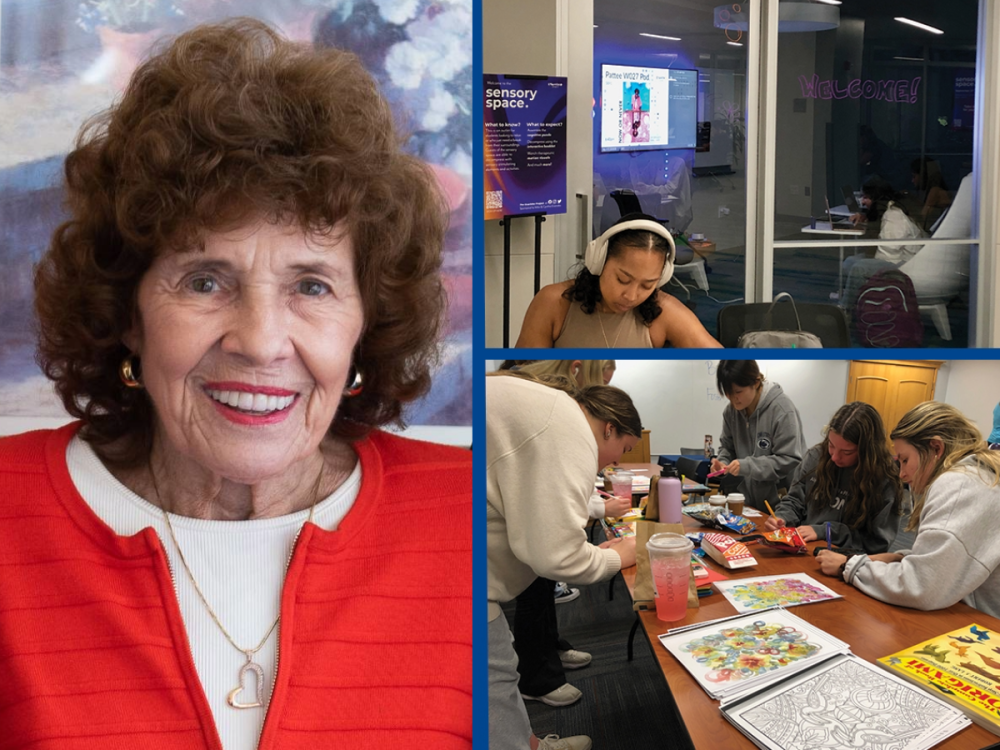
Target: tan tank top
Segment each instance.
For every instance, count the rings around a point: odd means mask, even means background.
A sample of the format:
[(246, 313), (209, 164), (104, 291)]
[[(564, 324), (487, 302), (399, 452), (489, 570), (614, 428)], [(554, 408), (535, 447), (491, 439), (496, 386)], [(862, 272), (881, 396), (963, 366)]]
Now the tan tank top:
[(621, 314), (596, 312), (587, 315), (578, 302), (572, 302), (560, 332), (553, 345), (556, 348), (653, 348), (648, 329), (634, 311)]

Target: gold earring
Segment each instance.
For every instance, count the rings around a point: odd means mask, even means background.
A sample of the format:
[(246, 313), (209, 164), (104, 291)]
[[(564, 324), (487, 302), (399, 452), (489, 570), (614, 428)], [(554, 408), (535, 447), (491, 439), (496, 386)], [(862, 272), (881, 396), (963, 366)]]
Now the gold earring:
[(343, 395), (347, 397), (357, 397), (364, 389), (362, 376), (359, 369), (355, 369), (355, 376), (350, 386), (349, 386), (343, 391)]
[(120, 377), (124, 385), (129, 388), (137, 389), (141, 389), (143, 386), (137, 374), (137, 368), (133, 367), (134, 360), (134, 356), (130, 354), (124, 358), (120, 366), (119, 371)]

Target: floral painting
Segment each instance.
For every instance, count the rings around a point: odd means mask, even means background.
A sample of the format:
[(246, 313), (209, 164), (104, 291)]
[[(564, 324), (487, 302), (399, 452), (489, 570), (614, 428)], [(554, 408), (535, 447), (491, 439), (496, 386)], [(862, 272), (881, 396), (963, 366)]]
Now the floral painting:
[(62, 219), (62, 164), (83, 121), (111, 104), (145, 54), (160, 40), (198, 24), (238, 15), (260, 17), (291, 39), (318, 46), (333, 46), (354, 51), (379, 82), (398, 119), (407, 150), (423, 159), (433, 170), (450, 208), (450, 226), (444, 251), (443, 268), (450, 302), (440, 365), (429, 394), (406, 413), (408, 424), (471, 426), (472, 331), (471, 278), (471, 192), (472, 0), (50, 0), (34, 3), (0, 2), (0, 99), (5, 115), (0, 121), (0, 260), (5, 272), (0, 277), (0, 416), (21, 418), (28, 425), (33, 418), (64, 418), (65, 413), (34, 362), (31, 271), (46, 248), (50, 235)]

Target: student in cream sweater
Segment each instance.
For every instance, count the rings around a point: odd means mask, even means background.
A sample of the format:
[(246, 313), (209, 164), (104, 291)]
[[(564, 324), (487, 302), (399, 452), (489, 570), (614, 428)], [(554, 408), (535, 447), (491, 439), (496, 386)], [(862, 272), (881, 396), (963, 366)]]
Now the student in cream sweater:
[(838, 576), (870, 596), (889, 603), (924, 610), (942, 609), (960, 601), (995, 617), (1000, 616), (1000, 544), (996, 544), (996, 519), (1000, 504), (1000, 452), (990, 451), (976, 426), (951, 405), (929, 401), (910, 409), (890, 435), (900, 463), (900, 479), (909, 483), (916, 501), (909, 529), (918, 529), (911, 551), (847, 557), (823, 550), (818, 559), (823, 573)]
[(488, 563), (490, 746), (492, 750), (522, 750), (528, 742), (532, 749), (590, 750), (590, 738), (538, 739), (534, 737), (518, 688), (517, 658), (500, 604), (514, 599), (539, 576), (583, 585), (604, 580), (635, 563), (635, 538), (593, 546), (587, 540), (588, 503), (598, 469), (618, 461), (623, 453), (634, 446), (641, 435), (641, 421), (628, 395), (612, 386), (595, 385), (577, 389), (563, 378), (549, 383), (517, 372), (487, 376), (487, 547)]

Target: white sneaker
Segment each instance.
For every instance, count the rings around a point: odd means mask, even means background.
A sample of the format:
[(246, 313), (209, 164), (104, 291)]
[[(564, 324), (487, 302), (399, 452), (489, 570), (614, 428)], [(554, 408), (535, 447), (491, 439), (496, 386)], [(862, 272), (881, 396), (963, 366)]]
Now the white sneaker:
[(592, 746), (591, 739), (587, 736), (581, 735), (563, 738), (561, 738), (556, 735), (549, 735), (540, 739), (538, 750), (591, 750)]
[(583, 668), (590, 664), (592, 660), (591, 654), (573, 649), (568, 650), (561, 650), (558, 652), (560, 660), (564, 669), (570, 670)]
[(554, 594), (556, 604), (559, 604), (575, 600), (581, 595), (579, 589), (569, 587), (565, 582), (560, 582), (556, 584)]
[(531, 696), (521, 693), (523, 700), (530, 700), (539, 701), (554, 707), (561, 707), (570, 705), (578, 701), (582, 698), (582, 692), (568, 683), (566, 683), (558, 688), (542, 696)]

